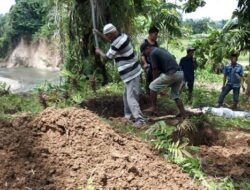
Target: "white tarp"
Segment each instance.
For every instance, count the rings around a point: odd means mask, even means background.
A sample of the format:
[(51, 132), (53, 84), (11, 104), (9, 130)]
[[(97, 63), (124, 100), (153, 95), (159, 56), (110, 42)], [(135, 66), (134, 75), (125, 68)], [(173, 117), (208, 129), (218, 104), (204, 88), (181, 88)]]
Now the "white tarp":
[(217, 116), (228, 118), (250, 118), (250, 112), (240, 111), (234, 111), (228, 108), (222, 108), (207, 107), (204, 107), (200, 108), (186, 108), (186, 110), (195, 113), (210, 113)]

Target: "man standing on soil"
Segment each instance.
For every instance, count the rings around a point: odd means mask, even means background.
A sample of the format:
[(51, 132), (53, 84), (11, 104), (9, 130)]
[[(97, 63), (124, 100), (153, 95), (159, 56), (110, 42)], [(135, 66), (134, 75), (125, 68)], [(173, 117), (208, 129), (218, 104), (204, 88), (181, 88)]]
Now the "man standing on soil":
[(140, 75), (142, 72), (142, 68), (137, 59), (132, 45), (128, 36), (123, 33), (119, 33), (115, 26), (112, 24), (106, 24), (103, 29), (103, 34), (97, 30), (93, 30), (97, 35), (111, 44), (109, 51), (105, 54), (100, 48), (96, 48), (96, 53), (100, 55), (105, 58), (111, 59), (115, 59), (119, 74), (125, 85), (125, 88), (123, 96), (124, 110), (124, 114), (126, 119), (131, 119), (132, 115), (135, 119), (135, 127), (142, 127), (145, 123), (139, 104), (139, 95)]
[(194, 82), (194, 71), (196, 68), (196, 61), (194, 57), (194, 53), (195, 49), (191, 47), (187, 48), (187, 55), (180, 60), (180, 64), (179, 64), (181, 68), (184, 73), (184, 88), (187, 82), (188, 90), (188, 101), (192, 101), (192, 97)]
[(150, 46), (149, 44), (144, 44), (141, 48), (143, 53), (147, 56), (150, 56), (152, 62), (153, 76), (153, 80), (149, 86), (150, 90), (150, 94), (152, 105), (151, 107), (144, 111), (155, 113), (157, 114), (157, 92), (161, 91), (162, 88), (170, 87), (171, 89), (171, 96), (173, 100), (175, 100), (177, 106), (180, 112), (178, 115), (179, 116), (185, 117), (185, 110), (181, 99), (180, 98), (180, 88), (184, 77), (183, 73), (177, 63), (174, 56), (164, 49)]
[(152, 64), (149, 56), (144, 55), (142, 51), (142, 47), (146, 44), (150, 45), (154, 47), (159, 47), (157, 41), (159, 30), (154, 26), (150, 28), (148, 32), (149, 33), (148, 38), (144, 40), (140, 47), (142, 57), (141, 57), (144, 70), (145, 68), (146, 78), (146, 90), (147, 94), (150, 94), (149, 84), (150, 86), (150, 84), (153, 80), (152, 68)]
[[(233, 53), (230, 58), (231, 62), (230, 64), (229, 64), (224, 67), (224, 77), (223, 82), (222, 91), (219, 97), (217, 107), (221, 107), (223, 105), (224, 99), (228, 93), (232, 90), (233, 90), (233, 104), (232, 109), (237, 109), (237, 105), (239, 101), (240, 88), (242, 85), (244, 91), (245, 89), (243, 85), (243, 69), (242, 65), (238, 64), (237, 61), (237, 54)], [(227, 80), (227, 84), (226, 82)]]

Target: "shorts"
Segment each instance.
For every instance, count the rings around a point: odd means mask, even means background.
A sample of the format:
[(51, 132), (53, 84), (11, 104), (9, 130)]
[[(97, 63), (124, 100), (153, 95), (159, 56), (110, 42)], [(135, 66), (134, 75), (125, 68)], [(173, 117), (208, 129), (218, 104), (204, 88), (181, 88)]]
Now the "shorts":
[(153, 81), (151, 83), (149, 87), (152, 91), (158, 92), (162, 90), (164, 88), (170, 87), (171, 89), (171, 98), (174, 99), (178, 99), (180, 95), (180, 91), (184, 76), (183, 71), (177, 71), (174, 73), (169, 75), (163, 74), (165, 73), (160, 74), (160, 76)]

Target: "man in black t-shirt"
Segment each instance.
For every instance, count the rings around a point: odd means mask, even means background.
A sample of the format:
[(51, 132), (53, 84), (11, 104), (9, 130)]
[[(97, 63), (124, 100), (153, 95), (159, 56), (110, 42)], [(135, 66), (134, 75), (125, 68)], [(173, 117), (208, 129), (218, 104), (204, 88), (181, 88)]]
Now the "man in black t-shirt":
[(192, 101), (192, 97), (194, 82), (195, 78), (194, 73), (195, 68), (196, 70), (196, 61), (194, 57), (194, 54), (195, 48), (190, 47), (188, 48), (187, 49), (187, 55), (180, 60), (180, 64), (179, 64), (181, 68), (184, 73), (184, 86), (186, 82), (187, 83), (188, 89), (188, 101)]
[(148, 45), (155, 47), (159, 47), (157, 41), (159, 30), (154, 26), (150, 28), (148, 32), (149, 34), (147, 39), (145, 39), (143, 43), (142, 43), (140, 48), (142, 57), (141, 56), (142, 61), (142, 65), (145, 70), (146, 74), (146, 91), (148, 95), (150, 92), (149, 85), (153, 80), (152, 69), (150, 57), (143, 54), (142, 49), (142, 48), (145, 44)]
[(166, 50), (162, 48), (153, 47), (147, 44), (146, 44), (141, 47), (142, 51), (145, 55), (150, 56), (150, 58), (152, 62), (153, 80), (150, 84), (149, 89), (150, 87), (150, 95), (152, 106), (148, 109), (143, 111), (145, 111), (155, 113), (157, 113), (157, 92), (159, 92), (164, 88), (170, 87), (171, 89), (171, 96), (174, 101), (175, 101), (178, 108), (180, 112), (178, 115), (182, 117), (185, 117), (185, 110), (181, 99), (180, 98), (180, 89), (184, 76), (183, 72), (180, 68), (175, 59), (175, 57)]

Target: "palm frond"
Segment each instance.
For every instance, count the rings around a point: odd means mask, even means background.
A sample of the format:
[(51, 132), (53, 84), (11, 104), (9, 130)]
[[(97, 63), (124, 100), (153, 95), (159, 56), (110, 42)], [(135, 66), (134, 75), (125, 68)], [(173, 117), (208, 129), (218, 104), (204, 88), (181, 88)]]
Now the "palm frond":
[(184, 119), (181, 123), (177, 125), (177, 130), (179, 134), (185, 134), (186, 132), (190, 132), (194, 133), (197, 132), (197, 128), (195, 124), (189, 119)]

